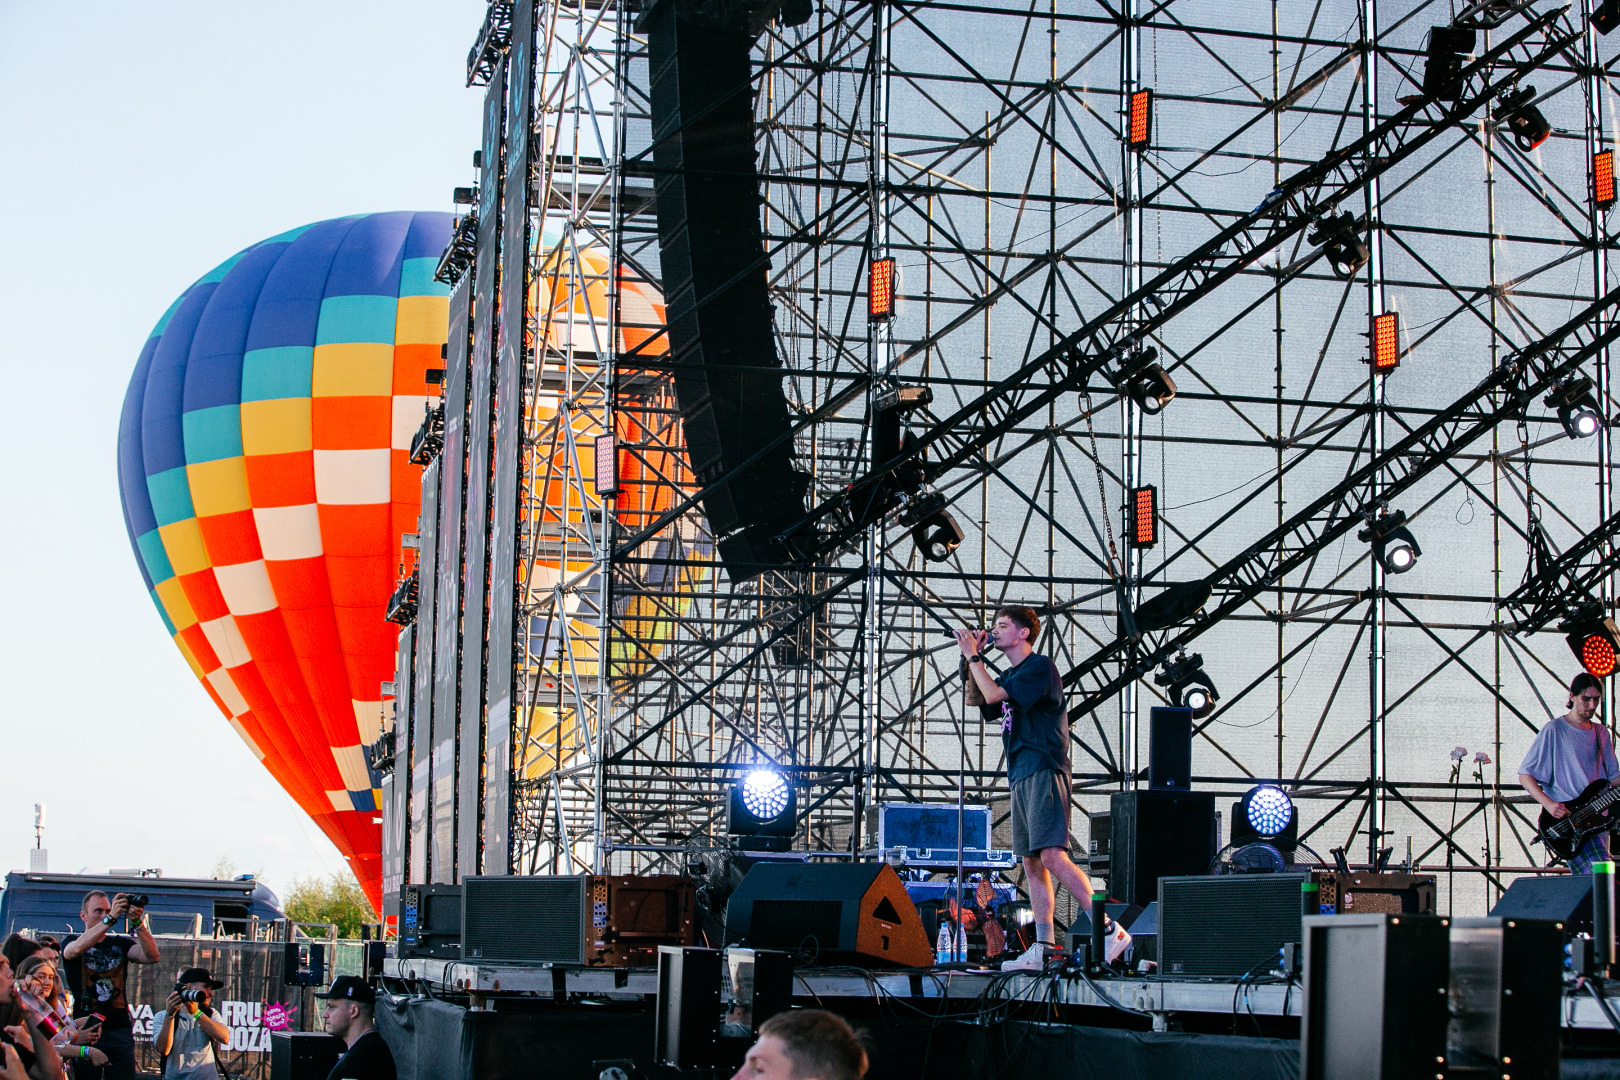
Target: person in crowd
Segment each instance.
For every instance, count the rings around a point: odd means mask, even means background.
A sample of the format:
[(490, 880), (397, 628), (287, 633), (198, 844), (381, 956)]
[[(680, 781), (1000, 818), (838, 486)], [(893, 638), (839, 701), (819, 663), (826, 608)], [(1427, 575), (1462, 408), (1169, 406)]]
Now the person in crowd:
[(326, 1031), (346, 1042), (347, 1049), (326, 1080), (397, 1080), (396, 1068), (391, 1052), (374, 1026), (375, 990), (363, 979), (356, 976), (338, 976), (326, 993), (317, 993), (315, 997), (325, 999), (322, 1014)]
[(761, 1024), (758, 1039), (748, 1052), (743, 1065), (732, 1080), (862, 1080), (868, 1069), (868, 1056), (858, 1037), (845, 1020), (829, 1011), (806, 1009), (778, 1013)]
[(0, 945), (0, 952), (11, 966), (14, 975), (24, 960), (41, 950), (41, 944), (18, 933), (11, 933)]
[(28, 992), (43, 1003), (54, 1021), (69, 1033), (65, 1037), (52, 1040), (71, 1070), (79, 1061), (98, 1069), (107, 1063), (106, 1056), (92, 1045), (100, 1036), (99, 1025), (82, 1023), (71, 1020), (55, 961), (48, 958), (44, 949), (26, 959), (14, 971), (15, 985)]
[(10, 963), (0, 954), (0, 1056), (1, 1075), (7, 1080), (65, 1080), (64, 1062), (39, 1024), (44, 1015), (23, 1001), (16, 993), (15, 982)]
[(153, 1020), (153, 1044), (163, 1061), (161, 1073), (163, 1080), (220, 1080), (218, 1053), (230, 1044), (230, 1029), (215, 1016), (211, 1003), (213, 992), (223, 987), (223, 983), (212, 979), (207, 968), (193, 967), (182, 971), (161, 1012)]
[[(86, 931), (68, 942), (62, 952), (76, 1017), (100, 1017), (101, 1036), (97, 1045), (109, 1062), (102, 1068), (80, 1064), (75, 1080), (136, 1080), (132, 1022), (125, 993), (128, 964), (156, 964), (160, 958), (159, 948), (144, 920), (144, 909), (133, 904), (131, 895), (120, 893), (110, 898), (104, 891), (92, 891), (85, 896), (80, 910)], [(127, 916), (134, 936), (112, 934), (112, 926)]]

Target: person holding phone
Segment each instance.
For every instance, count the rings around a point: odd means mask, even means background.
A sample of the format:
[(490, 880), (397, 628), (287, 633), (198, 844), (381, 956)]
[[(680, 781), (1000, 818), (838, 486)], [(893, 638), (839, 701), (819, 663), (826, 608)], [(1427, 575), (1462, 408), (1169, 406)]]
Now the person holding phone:
[[(86, 1063), (76, 1066), (76, 1080), (136, 1080), (132, 1021), (124, 989), (129, 964), (156, 964), (160, 958), (159, 948), (144, 920), (145, 897), (119, 893), (110, 898), (100, 890), (87, 893), (80, 908), (86, 931), (69, 941), (62, 951), (68, 982), (73, 992), (75, 1017), (98, 1015), (103, 1019), (98, 1047), (109, 1061), (100, 1069)], [(127, 917), (132, 935), (111, 934), (113, 925)]]

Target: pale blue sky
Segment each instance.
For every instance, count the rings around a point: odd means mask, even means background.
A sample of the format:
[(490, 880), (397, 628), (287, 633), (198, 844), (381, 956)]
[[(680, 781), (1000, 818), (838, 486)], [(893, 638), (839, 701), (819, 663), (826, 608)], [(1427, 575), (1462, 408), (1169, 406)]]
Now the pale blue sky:
[(148, 332), (170, 302), (195, 279), (233, 252), (291, 227), (344, 214), (391, 210), (451, 210), (451, 187), (471, 183), (482, 91), (463, 88), (465, 59), (485, 9), (481, 0), (287, 0), (274, 6), (228, 2), (59, 3), (54, 0), (0, 0), (0, 204), (12, 207), (0, 229), (0, 309), (7, 397), (6, 466), (0, 470), (0, 562), (7, 574), (0, 630), (0, 871), (26, 868), (36, 801), (49, 804), (47, 839), (53, 871), (153, 865), (172, 875), (205, 875), (222, 855), (283, 891), (297, 875), (336, 870), (342, 858), (259, 765), (195, 681), (145, 594), (121, 520), (115, 466), (117, 421), (128, 377)]

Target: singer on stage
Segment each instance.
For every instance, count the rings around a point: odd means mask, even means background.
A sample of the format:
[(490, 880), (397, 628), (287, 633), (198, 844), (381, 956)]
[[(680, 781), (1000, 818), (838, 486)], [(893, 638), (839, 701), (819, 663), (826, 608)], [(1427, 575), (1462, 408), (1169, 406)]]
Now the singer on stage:
[[(984, 701), (986, 719), (1000, 716), (1011, 795), (1013, 847), (1024, 863), (1036, 930), (1036, 943), (1019, 956), (1002, 964), (1003, 970), (1041, 971), (1057, 950), (1054, 931), (1054, 874), (1089, 913), (1092, 889), (1088, 875), (1068, 855), (1071, 775), (1068, 718), (1059, 674), (1051, 659), (1032, 651), (1040, 629), (1039, 618), (1030, 607), (1011, 605), (999, 608), (991, 631), (959, 630), (954, 635), (968, 665), (968, 672)], [(1107, 960), (1112, 961), (1130, 944), (1130, 935), (1109, 921), (1104, 924)], [(1010, 666), (998, 677), (992, 677), (980, 655), (987, 644), (1000, 651)]]

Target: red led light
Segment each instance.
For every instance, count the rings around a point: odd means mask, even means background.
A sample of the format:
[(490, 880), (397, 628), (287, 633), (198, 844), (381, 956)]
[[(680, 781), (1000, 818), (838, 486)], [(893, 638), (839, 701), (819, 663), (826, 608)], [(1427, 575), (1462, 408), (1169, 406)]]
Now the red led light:
[(1132, 489), (1130, 493), (1130, 534), (1132, 547), (1145, 548), (1154, 546), (1157, 542), (1157, 491), (1155, 486), (1150, 485)]
[(873, 260), (870, 265), (869, 282), (869, 317), (874, 321), (889, 319), (894, 313), (895, 272), (896, 266), (894, 258), (887, 257)]
[(1398, 366), (1400, 360), (1399, 349), (1398, 316), (1397, 312), (1386, 312), (1375, 317), (1373, 327), (1372, 365), (1375, 372), (1386, 372)]
[(619, 492), (618, 459), (616, 440), (614, 434), (604, 434), (596, 437), (594, 442), (595, 458), (595, 475), (594, 479), (595, 491), (598, 496), (612, 496)]
[(1600, 208), (1606, 208), (1616, 202), (1613, 150), (1607, 150), (1594, 153), (1592, 172), (1593, 197), (1596, 205)]
[(1129, 120), (1126, 144), (1132, 149), (1140, 150), (1146, 148), (1150, 142), (1153, 90), (1143, 89), (1132, 93), (1129, 100)]
[(1610, 676), (1616, 669), (1617, 654), (1614, 645), (1605, 636), (1598, 634), (1590, 634), (1582, 640), (1580, 656), (1583, 667), (1592, 675), (1601, 678)]

